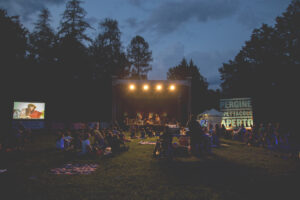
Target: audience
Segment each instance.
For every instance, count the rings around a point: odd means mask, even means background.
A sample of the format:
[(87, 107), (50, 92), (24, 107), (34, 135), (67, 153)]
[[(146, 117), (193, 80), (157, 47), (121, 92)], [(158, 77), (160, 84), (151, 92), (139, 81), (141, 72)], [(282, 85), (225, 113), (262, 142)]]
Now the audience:
[[(222, 126), (209, 124), (208, 128), (206, 127), (202, 127), (190, 122), (189, 125), (190, 132), (186, 133), (185, 127), (181, 127), (179, 136), (178, 137), (178, 144), (172, 144), (172, 137), (170, 137), (170, 131), (165, 128), (160, 135), (161, 131), (160, 127), (150, 125), (142, 126), (132, 125), (129, 129), (131, 139), (137, 138), (138, 130), (140, 133), (140, 138), (144, 139), (148, 137), (160, 136), (161, 140), (166, 142), (162, 143), (162, 147), (167, 148), (170, 154), (170, 148), (182, 147), (190, 150), (191, 146), (194, 155), (200, 155), (203, 153), (211, 153), (211, 147), (220, 147), (220, 137), (236, 140), (243, 142), (248, 146), (266, 147), (272, 150), (289, 154), (293, 157), (298, 157), (300, 147), (299, 144), (299, 136), (289, 129), (289, 127), (284, 127), (277, 123), (261, 123), (257, 127), (254, 123), (251, 128), (245, 128), (243, 124), (237, 130), (227, 130), (223, 124)], [(72, 131), (68, 130), (57, 132), (56, 144), (56, 148), (60, 150), (65, 150), (80, 151), (79, 155), (84, 155), (94, 153), (98, 155), (102, 155), (108, 147), (113, 154), (129, 149), (124, 143), (132, 141), (127, 139), (121, 128), (117, 124), (109, 128), (100, 130), (96, 125), (93, 129), (77, 130)], [(32, 141), (31, 129), (26, 129), (20, 123), (11, 136), (1, 140), (1, 149), (5, 151), (24, 150), (24, 144)]]

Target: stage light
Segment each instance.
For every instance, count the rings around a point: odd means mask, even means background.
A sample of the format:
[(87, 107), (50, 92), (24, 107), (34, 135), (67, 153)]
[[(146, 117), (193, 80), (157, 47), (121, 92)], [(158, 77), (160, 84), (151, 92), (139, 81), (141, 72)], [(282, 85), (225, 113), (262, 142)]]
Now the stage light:
[(130, 84), (129, 87), (130, 90), (135, 90), (135, 85), (134, 84)]
[(157, 85), (156, 88), (156, 90), (161, 91), (162, 89), (162, 85)]
[(146, 91), (149, 89), (149, 85), (145, 84), (143, 87), (143, 90)]
[(172, 91), (174, 91), (176, 89), (175, 85), (170, 85), (169, 89)]

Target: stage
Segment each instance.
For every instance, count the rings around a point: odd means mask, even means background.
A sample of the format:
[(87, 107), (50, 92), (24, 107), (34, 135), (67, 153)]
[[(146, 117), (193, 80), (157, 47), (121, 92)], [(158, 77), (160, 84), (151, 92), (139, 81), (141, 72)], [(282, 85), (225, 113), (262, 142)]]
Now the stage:
[(112, 83), (112, 121), (122, 121), (126, 118), (131, 119), (138, 119), (140, 114), (143, 120), (148, 118), (159, 116), (160, 120), (177, 121), (185, 124), (191, 111), (191, 84), (190, 80), (176, 80), (172, 81), (168, 80), (134, 80), (114, 79)]

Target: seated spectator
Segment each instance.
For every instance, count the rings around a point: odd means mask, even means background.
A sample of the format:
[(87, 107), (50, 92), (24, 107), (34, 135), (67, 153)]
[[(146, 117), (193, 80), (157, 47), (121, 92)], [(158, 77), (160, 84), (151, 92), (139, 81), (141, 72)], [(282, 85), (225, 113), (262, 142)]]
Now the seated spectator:
[(130, 129), (131, 136), (130, 134), (131, 139), (133, 139), (137, 138), (136, 135), (136, 127), (135, 126), (131, 126)]
[(91, 144), (89, 138), (90, 137), (89, 133), (86, 133), (84, 136), (84, 138), (82, 142), (82, 152), (81, 150), (80, 155), (84, 155), (91, 152), (92, 151)]
[(153, 133), (151, 129), (152, 128), (147, 127), (147, 128), (143, 130), (147, 132), (145, 133), (149, 136), (147, 137), (153, 137)]
[(141, 138), (144, 139), (146, 138), (146, 132), (145, 128), (141, 128), (140, 134), (141, 132)]
[(17, 130), (15, 138), (16, 140), (16, 150), (20, 151), (24, 150), (25, 138), (25, 132), (26, 132), (25, 128), (20, 128), (20, 126)]
[(65, 146), (64, 143), (65, 143), (64, 140), (64, 134), (63, 133), (59, 131), (58, 133), (58, 137), (56, 141), (56, 148), (62, 150), (63, 150)]
[(81, 135), (79, 131), (75, 131), (73, 135), (74, 136), (72, 142), (75, 149), (81, 149), (81, 143), (82, 139), (81, 141)]
[(189, 142), (188, 137), (182, 136), (180, 136), (178, 142), (179, 140), (179, 145), (181, 146), (185, 146), (185, 147), (189, 146)]
[(70, 149), (72, 145), (71, 145), (73, 138), (71, 137), (71, 133), (68, 129), (68, 131), (66, 131), (66, 136), (64, 138), (65, 145), (65, 149)]
[(105, 150), (104, 149), (106, 148), (105, 141), (102, 135), (101, 134), (97, 134), (96, 136), (95, 134), (95, 144), (94, 144), (97, 148)]
[(106, 134), (105, 139), (107, 143), (107, 146), (111, 147), (112, 146), (112, 142), (113, 136), (111, 132), (109, 131), (107, 131)]
[(124, 142), (131, 142), (131, 140), (130, 139), (126, 139), (126, 137), (122, 131), (120, 131), (119, 136), (120, 139)]
[(114, 135), (112, 136), (111, 145), (111, 149), (112, 153), (116, 153), (120, 152), (120, 146), (122, 142), (119, 138), (118, 135)]

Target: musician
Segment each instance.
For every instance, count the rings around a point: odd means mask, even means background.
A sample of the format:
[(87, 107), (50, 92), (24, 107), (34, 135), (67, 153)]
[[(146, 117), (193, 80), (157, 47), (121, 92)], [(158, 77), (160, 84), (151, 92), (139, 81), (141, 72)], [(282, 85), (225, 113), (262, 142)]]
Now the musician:
[(158, 114), (156, 114), (155, 118), (155, 122), (158, 124), (160, 124), (160, 118)]

